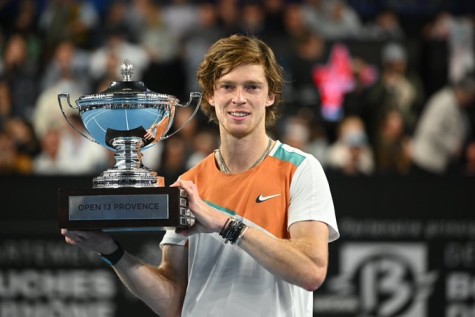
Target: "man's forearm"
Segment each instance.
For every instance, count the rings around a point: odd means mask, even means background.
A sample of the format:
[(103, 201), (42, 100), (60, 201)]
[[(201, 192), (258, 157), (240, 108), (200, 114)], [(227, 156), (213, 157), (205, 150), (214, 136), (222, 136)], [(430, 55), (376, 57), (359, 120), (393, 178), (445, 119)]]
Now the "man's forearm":
[(178, 316), (180, 315), (186, 287), (186, 276), (180, 276), (171, 266), (166, 263), (162, 263), (161, 267), (155, 267), (145, 263), (125, 251), (123, 258), (113, 267), (119, 278), (129, 290), (151, 308), (151, 309), (162, 317), (171, 316)]

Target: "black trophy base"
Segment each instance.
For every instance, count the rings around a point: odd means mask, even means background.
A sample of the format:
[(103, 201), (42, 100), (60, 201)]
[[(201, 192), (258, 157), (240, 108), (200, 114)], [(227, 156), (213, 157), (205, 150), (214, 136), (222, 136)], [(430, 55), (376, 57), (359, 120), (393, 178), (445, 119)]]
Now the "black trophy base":
[(88, 229), (100, 229), (106, 231), (140, 231), (163, 230), (188, 227), (192, 225), (194, 220), (189, 210), (186, 206), (186, 199), (180, 195), (180, 187), (151, 187), (141, 188), (126, 187), (122, 188), (58, 189), (59, 228), (83, 230)]

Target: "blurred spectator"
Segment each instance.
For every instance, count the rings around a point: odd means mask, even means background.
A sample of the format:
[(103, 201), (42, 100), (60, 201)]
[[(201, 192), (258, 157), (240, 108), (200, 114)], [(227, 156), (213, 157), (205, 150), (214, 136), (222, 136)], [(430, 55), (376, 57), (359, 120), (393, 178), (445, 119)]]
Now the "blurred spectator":
[(170, 33), (161, 16), (161, 9), (154, 1), (148, 0), (140, 0), (137, 2), (142, 2), (143, 12), (143, 27), (140, 31), (139, 44), (146, 49), (150, 57), (150, 65), (144, 70), (143, 77), (144, 82), (150, 90), (180, 97), (185, 90), (185, 76), (181, 49), (178, 39)]
[(447, 11), (441, 11), (432, 19), (423, 25), (421, 32), (424, 38), (430, 39), (447, 40), (449, 36), (452, 18), (452, 14)]
[(263, 4), (265, 15), (265, 35), (268, 40), (270, 40), (269, 37), (281, 36), (284, 31), (284, 17), (286, 6), (287, 1), (283, 0), (264, 0)]
[(462, 167), (462, 175), (465, 176), (475, 177), (475, 141), (471, 140), (473, 141), (469, 142), (466, 148), (465, 152), (464, 163)]
[(475, 61), (474, 38), (475, 35), (473, 22), (467, 17), (462, 16), (451, 20), (449, 37), (448, 41), (449, 47), (449, 81), (457, 81), (463, 78), (464, 75), (468, 72), (473, 72), (475, 69)]
[(15, 34), (19, 34), (24, 38), (26, 45), (29, 58), (30, 61), (35, 64), (39, 62), (42, 54), (42, 49), (43, 43), (41, 38), (38, 33), (38, 23), (37, 19), (38, 11), (38, 5), (36, 0), (20, 0), (18, 6), (19, 6), (17, 14), (15, 18), (14, 24), (11, 31)]
[[(51, 128), (63, 129), (63, 128), (68, 127), (67, 122), (63, 116), (62, 110), (66, 116), (78, 115), (79, 111), (74, 101), (86, 93), (74, 78), (70, 77), (68, 73), (61, 73), (65, 76), (60, 79), (52, 86), (42, 91), (35, 105), (32, 122), (35, 132), (38, 138), (42, 138), (46, 131)], [(62, 93), (69, 93), (72, 109), (63, 98), (61, 101), (61, 108), (58, 99), (58, 95)]]
[(312, 31), (317, 33), (324, 37), (326, 40), (335, 41), (358, 38), (362, 30), (362, 23), (358, 14), (352, 7), (347, 4), (345, 0), (307, 0), (302, 8), (304, 9), (306, 23)]
[(105, 66), (104, 71), (97, 79), (92, 80), (93, 92), (98, 93), (102, 92), (108, 88), (114, 82), (123, 80), (123, 77), (119, 76), (118, 69), (120, 70), (121, 62), (115, 51), (108, 52)]
[(383, 10), (377, 14), (373, 21), (370, 21), (363, 29), (361, 33), (361, 38), (366, 39), (384, 41), (400, 41), (405, 39), (406, 37), (405, 33), (400, 24), (399, 18), (397, 14), (390, 10)]
[(4, 126), (5, 122), (9, 119), (11, 112), (12, 105), (10, 88), (6, 80), (2, 80), (0, 77), (0, 128)]
[(365, 110), (367, 93), (370, 88), (378, 79), (379, 74), (375, 66), (371, 65), (364, 58), (355, 55), (351, 60), (351, 68), (353, 80), (354, 80), (352, 90), (345, 93), (342, 108), (343, 106), (343, 112), (345, 116), (357, 116), (364, 119), (365, 117)]
[(46, 90), (55, 85), (64, 78), (74, 78), (81, 91), (90, 91), (90, 80), (88, 71), (89, 65), (89, 54), (84, 50), (76, 48), (74, 44), (70, 41), (66, 40), (58, 43), (51, 60), (47, 64), (43, 71), (42, 79), (40, 85), (42, 90)]
[(173, 37), (181, 41), (183, 36), (188, 32), (192, 30), (197, 26), (198, 23), (197, 6), (190, 1), (186, 0), (171, 0), (166, 2), (161, 11), (162, 18), (165, 25)]
[(310, 136), (310, 131), (309, 127), (308, 122), (296, 116), (287, 116), (283, 124), (282, 138), (282, 142), (286, 143), (292, 146), (305, 151), (308, 145), (309, 140)]
[(328, 137), (322, 122), (315, 122), (312, 124), (310, 124), (310, 136), (306, 150), (317, 158), (323, 167), (326, 168), (328, 164), (327, 163), (329, 143)]
[(244, 2), (244, 3), (241, 9), (241, 17), (239, 25), (239, 33), (242, 34), (253, 35), (259, 38), (263, 38), (265, 34), (265, 14), (264, 9), (260, 2), (254, 1)]
[(148, 0), (140, 0), (135, 2), (141, 3), (143, 18), (143, 27), (140, 31), (139, 44), (146, 49), (150, 57), (150, 65), (144, 70), (143, 77), (143, 81), (149, 89), (157, 92), (176, 96), (180, 99), (185, 91), (185, 75), (183, 59), (181, 47), (179, 41), (169, 30), (162, 19), (161, 12), (161, 8), (154, 1)]
[(421, 43), (421, 55), (425, 57), (421, 61), (421, 75), (424, 81), (425, 90), (428, 97), (446, 85), (449, 77), (449, 49), (448, 40), (451, 16), (450, 13), (442, 11), (433, 18), (424, 24), (421, 29), (422, 40)]
[(33, 163), (33, 170), (34, 174), (39, 175), (59, 175), (63, 173), (58, 157), (61, 129), (51, 128), (46, 131), (43, 135), (41, 139), (41, 152), (34, 158)]
[(142, 150), (142, 164), (147, 168), (151, 170), (156, 171), (159, 169), (161, 163), (161, 159), (165, 141), (160, 141), (156, 143), (156, 144), (149, 147), (144, 150)]
[(223, 32), (225, 36), (237, 33), (239, 28), (240, 12), (239, 4), (239, 0), (217, 0), (216, 7), (218, 19), (218, 23), (219, 27)]
[(28, 155), (19, 153), (14, 141), (4, 130), (0, 130), (0, 174), (13, 175), (26, 175), (32, 173), (32, 158)]
[(35, 132), (31, 123), (26, 121), (23, 119), (17, 117), (8, 119), (5, 125), (5, 131), (10, 138), (13, 142), (19, 155), (28, 157), (31, 159), (35, 157), (40, 151), (40, 145), (35, 133)]
[[(91, 53), (89, 71), (92, 77), (92, 79), (97, 81), (104, 77), (107, 71), (108, 60), (111, 55), (115, 56), (121, 63), (127, 59), (132, 63), (134, 71), (132, 80), (138, 81), (142, 80), (143, 73), (150, 63), (150, 57), (145, 48), (137, 44), (129, 42), (125, 36), (123, 28), (119, 27), (110, 29), (109, 29), (104, 43), (98, 48)], [(116, 72), (117, 78), (122, 78), (120, 71), (120, 67), (116, 67)]]
[[(50, 127), (42, 136), (41, 141), (41, 152), (33, 159), (33, 172), (37, 175), (98, 175), (112, 165), (112, 151), (107, 152), (104, 148), (82, 137), (75, 131), (70, 128), (66, 128)], [(73, 122), (77, 123), (79, 121), (72, 119)]]
[(11, 116), (17, 116), (31, 122), (33, 109), (38, 92), (38, 70), (34, 60), (29, 57), (25, 39), (20, 34), (14, 34), (7, 41), (3, 57), (0, 77), (8, 86), (11, 104), (10, 113)]
[(43, 37), (45, 54), (48, 59), (58, 43), (66, 39), (71, 40), (77, 47), (84, 48), (92, 48), (93, 42), (93, 36), (99, 21), (99, 16), (95, 6), (89, 0), (51, 0), (46, 2), (46, 6), (39, 16), (39, 29)]
[(133, 3), (141, 3), (140, 7), (142, 11), (142, 25), (138, 37), (138, 42), (146, 49), (150, 56), (151, 62), (156, 63), (166, 63), (175, 59), (179, 53), (178, 43), (178, 39), (172, 35), (162, 19), (161, 12), (161, 8), (153, 0), (140, 0)]
[(326, 2), (329, 0), (303, 0), (301, 4), (298, 7), (301, 12), (302, 16), (302, 21), (305, 26), (310, 30), (315, 33), (323, 35), (321, 28), (321, 24), (326, 20), (327, 11)]
[(181, 136), (177, 135), (168, 139), (164, 143), (164, 148), (162, 154), (160, 166), (157, 172), (158, 176), (163, 176), (165, 180), (165, 186), (168, 186), (177, 180), (180, 175), (186, 171), (187, 155), (187, 149), (185, 140)]
[(409, 61), (406, 50), (401, 44), (394, 42), (390, 42), (382, 47), (382, 70), (378, 81), (371, 87), (368, 90), (365, 101), (366, 110), (365, 119), (371, 143), (374, 144), (375, 140), (375, 133), (381, 119), (381, 115), (389, 109), (395, 108), (399, 110), (403, 116), (404, 122), (408, 133), (412, 133), (415, 123), (423, 105), (425, 95), (421, 79), (418, 75), (408, 69)]
[(426, 173), (436, 174), (440, 175), (448, 173), (450, 168), (457, 163), (460, 158), (462, 148), (470, 129), (467, 114), (467, 108), (472, 105), (475, 100), (475, 79), (472, 77), (467, 77), (463, 79), (445, 87), (430, 97), (421, 116), (416, 128), (411, 147), (411, 156), (414, 172), (422, 171)]
[(218, 146), (218, 132), (215, 130), (208, 129), (204, 129), (197, 133), (193, 139), (193, 146), (191, 154), (188, 158), (186, 164), (186, 168), (189, 169), (193, 167), (208, 155), (214, 151)]
[(475, 69), (474, 24), (473, 19), (468, 15), (455, 15), (448, 11), (441, 11), (432, 19), (422, 26), (422, 35), (425, 40), (426, 47), (427, 63), (426, 69), (427, 76), (426, 80), (430, 88), (431, 94), (443, 87), (447, 81), (456, 81), (462, 79), (466, 72), (473, 72)]
[(181, 138), (185, 144), (187, 149), (185, 155), (187, 160), (189, 156), (190, 156), (194, 146), (194, 140), (200, 129), (199, 121), (197, 114), (192, 120), (188, 121), (191, 117), (195, 109), (188, 107), (185, 107), (176, 109), (173, 125), (171, 129), (168, 133), (169, 135), (180, 129), (177, 135), (172, 136), (172, 138), (177, 137)]
[(348, 176), (365, 175), (372, 175), (374, 168), (374, 163), (372, 150), (369, 146), (363, 121), (359, 117), (350, 116), (343, 119), (339, 126), (337, 140), (329, 146), (328, 150), (327, 163), (328, 168)]
[(183, 47), (186, 82), (186, 90), (190, 92), (199, 90), (198, 84), (196, 80), (196, 71), (203, 58), (204, 55), (212, 44), (223, 35), (222, 31), (218, 28), (216, 13), (213, 5), (209, 4), (201, 4), (196, 8), (195, 15), (198, 19), (197, 24), (191, 29), (182, 34)]
[(282, 119), (282, 123), (281, 132), (279, 133), (281, 141), (302, 150), (312, 154), (317, 158), (323, 167), (326, 167), (327, 163), (328, 150), (329, 146), (326, 133), (322, 123), (316, 121), (311, 114), (308, 114), (309, 110), (303, 110), (298, 115), (286, 116)]
[(287, 115), (292, 115), (297, 114), (303, 107), (312, 111), (308, 114), (314, 117), (318, 116), (318, 106), (320, 99), (318, 88), (315, 84), (313, 78), (313, 68), (324, 63), (325, 42), (321, 37), (309, 32), (295, 39), (295, 52), (289, 58), (288, 65), (288, 69), (290, 84), (292, 88), (291, 95), (292, 102), (286, 105), (283, 112)]
[(380, 122), (379, 123), (375, 144), (373, 150), (375, 158), (375, 172), (382, 175), (386, 175), (390, 174), (397, 175), (404, 175), (408, 173), (411, 163), (408, 147), (409, 138), (406, 132), (403, 118), (398, 109), (389, 109), (383, 114)]
[(296, 43), (301, 39), (305, 38), (310, 32), (309, 28), (305, 24), (303, 18), (303, 12), (300, 6), (295, 4), (288, 4), (283, 15), (283, 20), (284, 32), (273, 37), (269, 36), (271, 43), (277, 57), (282, 59), (283, 61), (292, 60), (296, 51)]

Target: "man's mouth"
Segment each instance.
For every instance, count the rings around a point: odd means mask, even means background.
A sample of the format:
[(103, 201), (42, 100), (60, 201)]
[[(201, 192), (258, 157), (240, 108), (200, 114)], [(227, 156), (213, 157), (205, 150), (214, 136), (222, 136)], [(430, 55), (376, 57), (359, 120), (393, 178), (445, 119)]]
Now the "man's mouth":
[(230, 115), (234, 117), (245, 117), (249, 115), (249, 113), (245, 112), (229, 112)]

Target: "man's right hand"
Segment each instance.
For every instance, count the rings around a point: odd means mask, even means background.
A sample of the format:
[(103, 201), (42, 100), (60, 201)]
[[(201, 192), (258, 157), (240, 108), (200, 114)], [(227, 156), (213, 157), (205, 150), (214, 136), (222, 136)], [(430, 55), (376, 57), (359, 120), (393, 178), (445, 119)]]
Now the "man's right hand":
[(68, 244), (77, 246), (85, 250), (89, 250), (104, 254), (110, 254), (114, 252), (117, 248), (117, 243), (107, 234), (100, 230), (77, 230), (61, 229), (61, 233), (65, 238), (65, 240)]

